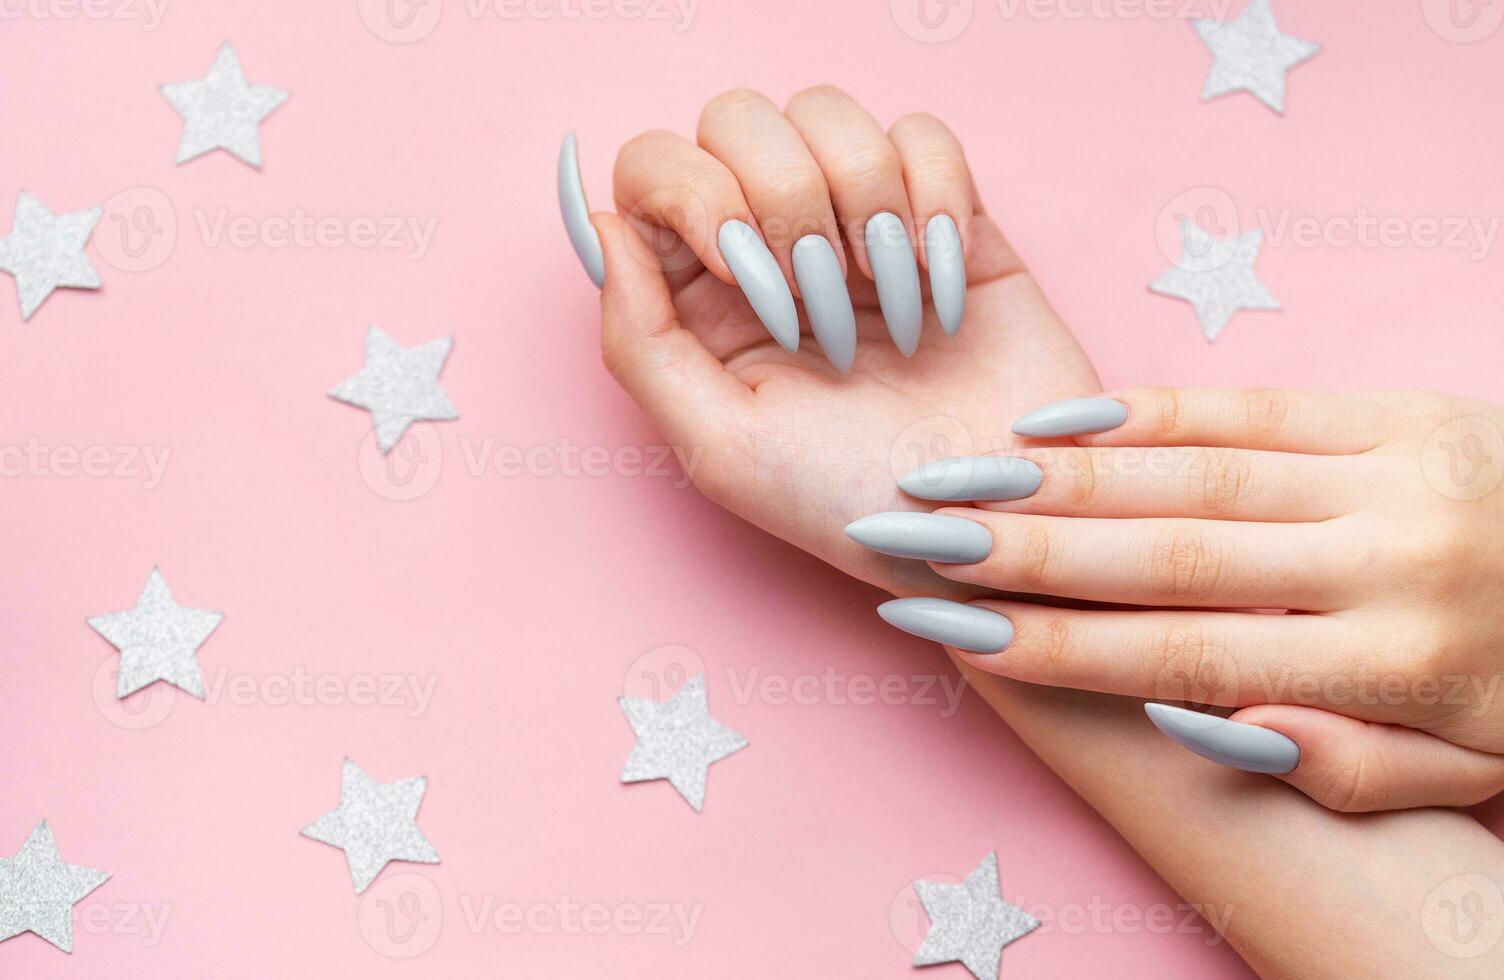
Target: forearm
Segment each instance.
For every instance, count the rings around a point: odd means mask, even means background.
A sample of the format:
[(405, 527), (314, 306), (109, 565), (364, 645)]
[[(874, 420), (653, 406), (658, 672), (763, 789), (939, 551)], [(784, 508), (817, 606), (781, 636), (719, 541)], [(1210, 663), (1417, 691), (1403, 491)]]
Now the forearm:
[[(1262, 977), (1284, 980), (1342, 980), (1396, 977), (1496, 978), (1504, 974), (1504, 941), (1476, 958), (1450, 956), (1448, 911), (1433, 904), (1426, 920), (1427, 899), (1438, 886), (1460, 876), (1482, 875), (1504, 887), (1504, 843), (1462, 811), (1433, 808), (1355, 815), (1327, 810), (1293, 787), (1272, 778), (1219, 767), (1169, 745), (1146, 718), (1140, 700), (1012, 681), (957, 663), (968, 682), (1043, 761), (1093, 806), (1189, 904), (1213, 911), (1214, 925)], [(867, 569), (870, 579), (895, 595), (944, 595), (962, 600), (978, 592), (938, 578), (923, 563), (879, 560)]]
[(1480, 875), (1504, 883), (1504, 844), (1467, 815), (1453, 810), (1426, 809), (1354, 816), (1328, 811), (1288, 785), (1269, 778), (1221, 768), (1167, 747), (1134, 700), (1017, 683), (966, 669), (969, 682), (1043, 760), (1091, 804), (1191, 904), (1216, 910), (1227, 938), (1261, 976), (1272, 978), (1497, 977), (1504, 973), (1504, 943), (1473, 959), (1447, 955), (1450, 920), (1433, 903), (1431, 920), (1423, 918), (1428, 894), (1457, 876)]

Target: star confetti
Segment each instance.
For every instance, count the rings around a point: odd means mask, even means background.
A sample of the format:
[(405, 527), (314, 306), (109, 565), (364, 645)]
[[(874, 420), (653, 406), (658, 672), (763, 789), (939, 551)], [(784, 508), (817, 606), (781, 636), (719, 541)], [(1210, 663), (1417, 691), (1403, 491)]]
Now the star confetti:
[(1175, 265), (1152, 282), (1149, 287), (1151, 291), (1185, 300), (1193, 304), (1204, 335), (1210, 342), (1219, 336), (1236, 311), (1241, 309), (1264, 310), (1280, 309), (1279, 304), (1253, 270), (1262, 245), (1262, 232), (1258, 229), (1227, 239), (1218, 239), (1186, 218), (1182, 220), (1182, 255)]
[(71, 953), (73, 944), (72, 906), (105, 882), (111, 875), (99, 870), (63, 862), (56, 847), (49, 825), (42, 819), (14, 857), (0, 857), (0, 942), (27, 931), (34, 933), (65, 952)]
[(97, 289), (101, 284), (98, 274), (83, 250), (102, 211), (101, 207), (57, 215), (47, 209), (37, 197), (24, 190), (19, 194), (11, 230), (0, 242), (0, 268), (15, 278), (23, 321), (28, 318), (57, 287)]
[(637, 741), (622, 773), (621, 781), (625, 783), (666, 778), (697, 813), (703, 808), (709, 765), (747, 746), (747, 740), (709, 716), (704, 675), (698, 674), (685, 683), (670, 700), (663, 702), (640, 698), (620, 697), (619, 703), (637, 737)]
[(1277, 112), (1284, 113), (1287, 71), (1317, 54), (1321, 49), (1318, 44), (1279, 31), (1269, 0), (1251, 0), (1238, 17), (1230, 21), (1195, 19), (1191, 23), (1214, 59), (1200, 97), (1207, 100), (1235, 91), (1248, 91)]
[(202, 673), (196, 655), (198, 649), (223, 619), (223, 613), (183, 606), (175, 601), (161, 572), (154, 568), (134, 607), (128, 610), (90, 617), (88, 624), (121, 652), (117, 696), (123, 698), (157, 680), (163, 680), (200, 699), (204, 697)]
[(332, 389), (328, 394), (333, 398), (369, 410), (373, 418), (380, 449), (384, 454), (398, 443), (409, 425), (415, 420), (453, 420), (459, 415), (437, 381), (452, 344), (450, 337), (411, 348), (404, 348), (379, 328), (372, 325), (366, 337), (366, 363), (362, 370)]
[(290, 95), (285, 90), (247, 82), (233, 47), (225, 41), (204, 79), (163, 85), (160, 91), (185, 122), (175, 162), (182, 163), (215, 149), (224, 149), (253, 167), (260, 168), (262, 161), (258, 129), (260, 122), (276, 109)]
[(914, 886), (930, 920), (930, 929), (914, 958), (913, 965), (922, 966), (959, 961), (979, 980), (996, 980), (1000, 975), (1003, 948), (1039, 927), (1039, 920), (1000, 898), (996, 852), (987, 855), (962, 884), (916, 881)]
[(378, 783), (347, 757), (344, 762), (339, 806), (301, 830), (303, 836), (344, 849), (353, 885), (357, 894), (365, 890), (388, 862), (395, 860), (434, 864), (439, 863), (439, 856), (416, 825), (416, 815), (426, 790), (426, 778), (418, 777), (387, 784)]

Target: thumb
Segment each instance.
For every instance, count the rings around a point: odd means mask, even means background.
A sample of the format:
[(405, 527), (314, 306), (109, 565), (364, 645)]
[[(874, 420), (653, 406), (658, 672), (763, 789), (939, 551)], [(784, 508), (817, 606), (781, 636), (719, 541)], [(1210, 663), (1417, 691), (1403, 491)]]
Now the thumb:
[(732, 426), (742, 425), (741, 413), (750, 405), (752, 392), (717, 360), (693, 333), (681, 326), (665, 276), (656, 257), (634, 228), (615, 214), (597, 211), (590, 219), (601, 241), (605, 271), (602, 295), (602, 357), (609, 371), (677, 447), (705, 447)]
[(1483, 801), (1504, 789), (1504, 756), (1462, 746), (1419, 730), (1398, 725), (1367, 722), (1313, 707), (1290, 705), (1261, 705), (1234, 712), (1231, 721), (1277, 731), (1300, 746), (1300, 763), (1282, 778), (1324, 806), (1342, 812), (1362, 812), (1428, 806), (1467, 806)]
[(1226, 718), (1163, 704), (1148, 703), (1145, 711), (1164, 734), (1193, 752), (1227, 767), (1273, 774), (1329, 809), (1345, 812), (1364, 812), (1426, 806), (1469, 806), (1504, 790), (1504, 756), (1460, 746), (1418, 730), (1401, 726), (1367, 722), (1312, 707), (1292, 705), (1262, 705), (1241, 709)]

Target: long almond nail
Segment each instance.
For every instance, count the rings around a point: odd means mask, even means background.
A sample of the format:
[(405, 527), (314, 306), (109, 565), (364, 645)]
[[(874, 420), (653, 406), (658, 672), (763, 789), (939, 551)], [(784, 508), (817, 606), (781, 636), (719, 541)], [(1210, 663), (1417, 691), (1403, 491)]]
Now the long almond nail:
[(865, 243), (883, 316), (894, 343), (906, 357), (913, 355), (919, 346), (922, 323), (922, 304), (917, 264), (906, 229), (901, 219), (889, 212), (881, 212), (868, 220), (865, 229)]
[(1293, 740), (1276, 731), (1174, 706), (1151, 702), (1144, 705), (1148, 717), (1163, 734), (1195, 754), (1221, 765), (1245, 771), (1268, 774), (1288, 774), (1297, 767), (1300, 757), (1299, 747)]
[(987, 528), (977, 522), (956, 516), (909, 512), (887, 512), (871, 515), (853, 522), (844, 529), (847, 536), (858, 543), (883, 554), (943, 563), (970, 564), (986, 558), (992, 549), (992, 537)]
[(1104, 432), (1118, 427), (1126, 421), (1128, 413), (1127, 406), (1121, 402), (1106, 398), (1084, 398), (1058, 401), (1041, 407), (1017, 420), (1012, 427), (1013, 434), (1030, 437), (1053, 437)]
[(916, 498), (939, 501), (1012, 500), (1030, 496), (1037, 491), (1042, 482), (1043, 473), (1035, 463), (1024, 458), (1005, 456), (968, 456), (943, 459), (919, 468), (898, 479), (898, 486), (906, 493)]
[(973, 653), (991, 654), (1003, 651), (1012, 641), (1014, 632), (1011, 622), (1004, 616), (979, 607), (938, 598), (920, 597), (891, 600), (878, 606), (878, 613), (889, 624), (903, 631)]
[(598, 234), (590, 222), (588, 205), (579, 170), (575, 133), (570, 132), (565, 137), (560, 150), (557, 169), (557, 191), (560, 209), (567, 234), (576, 253), (592, 282), (599, 288), (603, 287), (605, 276), (603, 253)]
[(932, 298), (937, 316), (945, 333), (953, 337), (960, 328), (964, 314), (967, 287), (964, 256), (959, 232), (953, 219), (949, 215), (941, 214), (931, 218), (926, 227), (926, 254)]
[(791, 292), (777, 261), (757, 233), (745, 222), (733, 219), (725, 222), (718, 231), (718, 242), (722, 255), (752, 308), (768, 331), (781, 346), (791, 353), (797, 351), (799, 338), (798, 315)]
[(842, 373), (848, 372), (854, 361), (857, 339), (854, 311), (840, 262), (830, 242), (823, 236), (811, 234), (800, 239), (793, 248), (792, 261), (798, 286), (816, 339), (828, 359)]

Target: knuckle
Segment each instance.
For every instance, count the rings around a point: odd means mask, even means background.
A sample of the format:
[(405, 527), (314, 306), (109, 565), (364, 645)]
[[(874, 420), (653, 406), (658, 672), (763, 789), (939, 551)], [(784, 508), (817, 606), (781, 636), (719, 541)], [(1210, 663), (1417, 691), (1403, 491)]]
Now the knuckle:
[(1045, 626), (1043, 642), (1044, 646), (1042, 653), (1045, 662), (1053, 666), (1057, 666), (1065, 662), (1067, 653), (1071, 645), (1071, 628), (1067, 619), (1054, 617)]
[(1171, 441), (1179, 434), (1182, 417), (1182, 409), (1180, 397), (1176, 389), (1170, 387), (1151, 389), (1148, 395), (1152, 421), (1150, 426), (1152, 435), (1163, 441)]
[(618, 174), (631, 168), (637, 162), (661, 151), (666, 141), (676, 141), (677, 137), (665, 130), (657, 129), (642, 132), (627, 140), (618, 151), (615, 170)]
[(1014, 560), (1016, 564), (1015, 571), (1021, 586), (1038, 591), (1047, 591), (1052, 579), (1055, 545), (1050, 530), (1042, 524), (1031, 524), (1023, 531)]
[(1094, 453), (1090, 449), (1062, 454), (1062, 460), (1067, 470), (1068, 479), (1066, 492), (1069, 502), (1073, 509), (1084, 511), (1091, 510), (1099, 495), (1100, 475)]
[(1279, 434), (1288, 419), (1291, 407), (1289, 393), (1278, 389), (1255, 389), (1247, 393), (1244, 405), (1245, 416), (1244, 421), (1246, 430), (1254, 440), (1266, 440)]
[(785, 164), (765, 167), (756, 178), (764, 195), (779, 202), (779, 206), (802, 215), (826, 209), (828, 205), (828, 191), (822, 174), (815, 167), (796, 164)]
[(962, 160), (955, 155), (942, 149), (929, 149), (912, 154), (905, 159), (904, 170), (906, 179), (914, 184), (953, 190), (967, 187), (970, 179), (967, 169)]
[(878, 191), (899, 177), (902, 168), (896, 152), (892, 147), (862, 142), (850, 145), (839, 155), (840, 162), (833, 177), (833, 182), (848, 192), (867, 194)]
[(837, 101), (846, 101), (850, 98), (843, 90), (836, 86), (827, 83), (808, 87), (796, 93), (791, 97), (786, 105), (786, 112), (795, 112), (814, 108)]
[(1166, 629), (1153, 637), (1151, 655), (1158, 668), (1158, 676), (1161, 688), (1156, 694), (1201, 704), (1226, 703), (1234, 688), (1235, 666), (1230, 662), (1227, 644), (1215, 634), (1195, 625), (1185, 625)]
[(766, 112), (772, 105), (766, 96), (750, 88), (741, 87), (732, 89), (714, 97), (703, 107), (699, 120), (699, 130), (702, 134), (715, 127), (725, 125), (733, 126), (742, 123), (750, 116)]
[(1325, 807), (1344, 813), (1369, 812), (1385, 808), (1388, 782), (1381, 761), (1371, 757), (1365, 749), (1359, 749), (1332, 763), (1325, 772), (1314, 795)]
[(1190, 487), (1200, 511), (1213, 516), (1224, 516), (1235, 512), (1242, 503), (1254, 495), (1252, 464), (1246, 455), (1232, 451), (1206, 450), (1196, 454), (1193, 460)]
[(1222, 570), (1222, 556), (1214, 544), (1203, 534), (1180, 528), (1159, 533), (1152, 542), (1149, 555), (1149, 580), (1154, 594), (1166, 600), (1188, 602), (1206, 600), (1217, 593)]
[(889, 131), (890, 135), (906, 134), (932, 134), (938, 132), (949, 132), (944, 123), (937, 117), (930, 113), (922, 111), (918, 111), (904, 114), (890, 126)]

